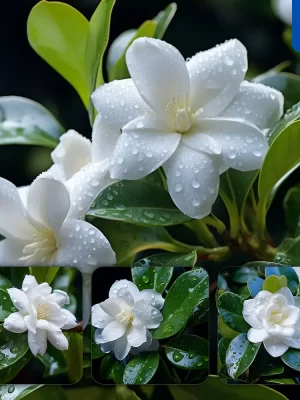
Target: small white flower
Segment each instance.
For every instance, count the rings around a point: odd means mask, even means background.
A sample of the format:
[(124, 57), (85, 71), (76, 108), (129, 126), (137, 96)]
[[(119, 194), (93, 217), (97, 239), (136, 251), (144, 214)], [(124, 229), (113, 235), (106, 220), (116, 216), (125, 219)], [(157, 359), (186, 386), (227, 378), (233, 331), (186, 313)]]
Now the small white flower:
[(132, 78), (124, 80), (112, 82), (97, 89), (92, 96), (94, 104), (99, 113), (95, 121), (93, 132), (93, 153), (96, 160), (111, 157), (110, 175), (112, 179), (140, 179), (162, 166), (166, 173), (170, 195), (177, 207), (192, 218), (201, 218), (209, 214), (218, 194), (220, 174), (230, 167), (242, 171), (260, 169), (269, 145), (262, 131), (268, 129), (279, 119), (283, 112), (283, 95), (276, 90), (262, 85), (243, 81), (248, 67), (246, 48), (237, 40), (231, 40), (213, 49), (197, 54), (187, 62), (176, 48), (161, 40), (149, 38), (139, 38), (133, 42), (126, 54), (127, 65)]
[[(28, 190), (27, 199), (27, 206), (23, 203), (17, 188), (10, 182), (0, 177), (0, 233), (6, 238), (0, 242), (0, 264), (6, 266), (14, 266), (23, 265), (27, 266), (40, 265), (50, 266), (54, 265), (65, 266), (76, 266), (82, 271), (91, 273), (99, 266), (105, 265), (109, 266), (115, 264), (115, 254), (105, 236), (96, 228), (82, 219), (91, 202), (89, 194), (93, 194), (93, 190), (99, 190), (98, 185), (84, 186), (73, 183), (71, 178), (68, 188), (60, 181), (50, 176), (41, 174), (32, 184)], [(97, 176), (101, 175), (100, 169), (96, 167)]]
[(9, 295), (14, 305), (20, 311), (10, 314), (4, 321), (4, 328), (9, 331), (16, 333), (22, 333), (28, 331), (28, 344), (34, 356), (39, 354), (43, 356), (47, 348), (47, 339), (55, 347), (60, 350), (68, 350), (68, 341), (61, 329), (70, 329), (76, 326), (76, 317), (69, 311), (61, 307), (69, 303), (69, 298), (66, 292), (59, 290), (54, 290), (52, 293), (52, 288), (46, 283), (38, 284), (34, 276), (26, 275), (22, 285), (22, 290), (15, 288), (7, 289)]
[(300, 297), (293, 297), (289, 288), (285, 287), (275, 293), (271, 293), (264, 290), (258, 293), (255, 298), (244, 302), (243, 311), (243, 317), (252, 327), (248, 332), (248, 338), (250, 342), (257, 343), (263, 342), (266, 350), (273, 357), (279, 357), (285, 353), (289, 347), (300, 349)]
[(157, 328), (163, 320), (163, 316), (160, 312), (164, 304), (164, 300), (161, 295), (154, 290), (144, 290), (140, 291), (135, 284), (127, 280), (115, 281), (109, 292), (109, 298), (103, 302), (92, 307), (92, 325), (96, 327), (95, 338), (95, 342), (101, 345), (101, 350), (106, 353), (113, 351), (115, 356), (119, 360), (123, 360), (131, 350), (132, 354), (137, 354), (143, 351), (152, 351), (158, 349), (158, 342), (153, 340), (149, 329)]
[(288, 25), (292, 25), (292, 0), (273, 0), (273, 6), (274, 12), (284, 23)]

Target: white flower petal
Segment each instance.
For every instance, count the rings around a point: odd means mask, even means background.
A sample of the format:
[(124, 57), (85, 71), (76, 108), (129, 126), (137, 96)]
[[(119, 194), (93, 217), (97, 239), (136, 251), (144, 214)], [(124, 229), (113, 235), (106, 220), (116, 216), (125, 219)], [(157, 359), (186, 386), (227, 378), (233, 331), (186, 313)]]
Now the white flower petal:
[(291, 305), (295, 305), (295, 299), (290, 289), (286, 287), (284, 287), (277, 291), (276, 294), (280, 294), (284, 296), (286, 298), (287, 302), (287, 304)]
[(147, 329), (153, 329), (157, 328), (160, 324), (162, 322), (163, 318), (162, 314), (155, 308), (151, 306), (146, 305), (143, 301), (138, 301), (135, 305), (133, 310), (132, 311), (133, 313), (138, 319), (140, 321), (144, 324)]
[(116, 295), (117, 299), (120, 299), (125, 302), (128, 307), (133, 307), (134, 303), (134, 299), (132, 295), (128, 289), (126, 288), (122, 288), (120, 289), (119, 289)]
[(105, 342), (115, 341), (116, 340), (123, 336), (125, 332), (125, 328), (123, 324), (118, 321), (112, 321), (114, 322), (110, 322), (103, 330), (102, 333), (102, 337)]
[(110, 168), (110, 174), (112, 179), (126, 179), (133, 180), (142, 178), (159, 168), (175, 151), (181, 139), (181, 134), (170, 132), (164, 122), (158, 120), (148, 116), (144, 116), (132, 121), (124, 127), (123, 132), (117, 142), (113, 155), (113, 164)]
[(31, 307), (30, 314), (24, 316), (24, 320), (26, 324), (28, 330), (34, 333), (36, 333), (37, 316), (35, 308)]
[(25, 277), (22, 284), (22, 291), (26, 293), (30, 292), (37, 288), (38, 286), (38, 284), (35, 277), (32, 275), (25, 275)]
[(284, 97), (279, 91), (261, 84), (244, 81), (241, 85), (237, 94), (229, 105), (218, 117), (232, 119), (240, 119), (252, 123), (262, 130), (270, 128), (279, 120), (283, 113)]
[(134, 347), (131, 348), (130, 353), (132, 353), (134, 355), (138, 355), (143, 352), (156, 351), (159, 349), (159, 344), (158, 340), (154, 339), (152, 339), (152, 336), (148, 329), (146, 332), (146, 335), (147, 341), (140, 346), (136, 348)]
[(294, 299), (295, 305), (299, 310), (300, 308), (300, 296), (295, 296)]
[(20, 261), (20, 259), (23, 255), (23, 251), (24, 247), (29, 243), (14, 239), (5, 239), (1, 241), (0, 242), (0, 262), (1, 266), (8, 266), (15, 267), (24, 265), (24, 262)]
[(116, 298), (117, 296), (118, 291), (123, 288), (127, 289), (131, 294), (134, 300), (137, 300), (140, 294), (139, 290), (136, 285), (132, 282), (125, 279), (121, 280), (119, 280), (114, 283), (111, 287), (109, 293), (109, 298)]
[(252, 124), (245, 121), (224, 119), (207, 119), (198, 122), (201, 126), (202, 132), (209, 135), (222, 147), (223, 155), (223, 162), (232, 168), (242, 171), (246, 171), (258, 169), (261, 167), (266, 153), (268, 149), (268, 143), (262, 132)]
[[(42, 176), (37, 178), (33, 183), (30, 188), (28, 196), (28, 212), (33, 219), (55, 232), (58, 232), (62, 225), (68, 213), (70, 206), (70, 197), (67, 189), (63, 183), (53, 178), (45, 177)], [(54, 192), (55, 196), (53, 197)]]
[[(40, 306), (46, 306), (49, 311), (49, 316), (47, 317), (47, 321), (55, 326), (59, 328), (61, 328), (68, 322), (68, 318), (66, 314), (63, 313), (59, 305), (58, 304), (49, 302), (45, 300), (38, 302)], [(37, 323), (38, 325), (40, 320), (39, 319)]]
[(82, 272), (87, 272), (92, 273), (98, 266), (110, 266), (116, 263), (115, 254), (105, 236), (96, 228), (87, 222), (73, 219), (67, 219), (64, 223), (59, 233), (58, 238), (59, 247), (58, 250), (56, 260), (57, 265), (64, 266), (75, 266)]
[(26, 315), (28, 311), (28, 298), (26, 294), (20, 290), (16, 288), (9, 288), (11, 289), (7, 289), (7, 291), (15, 307), (24, 315)]
[[(282, 308), (283, 318), (281, 322), (281, 325), (286, 326), (293, 325), (299, 322), (300, 318), (300, 310), (295, 306), (290, 306)], [(300, 334), (299, 337), (300, 339)]]
[(53, 152), (51, 154), (52, 159), (55, 164), (60, 165), (64, 173), (65, 181), (69, 179), (85, 165), (91, 161), (92, 149), (91, 141), (81, 135), (74, 130), (70, 130), (64, 134), (60, 138), (60, 142)]
[(60, 350), (67, 350), (69, 346), (68, 340), (62, 332), (61, 330), (55, 332), (47, 330), (47, 338), (54, 347)]
[(114, 319), (105, 312), (100, 306), (100, 304), (97, 304), (92, 306), (92, 325), (97, 328), (102, 328), (102, 329), (107, 325), (114, 320)]
[[(104, 353), (108, 353), (112, 351), (113, 351), (115, 342), (113, 341), (114, 342), (101, 343), (101, 346), (100, 347), (102, 352)], [(96, 338), (97, 331), (99, 330), (96, 330), (95, 336)], [(98, 343), (96, 339), (95, 337), (95, 342)]]
[(234, 39), (207, 51), (201, 52), (195, 55), (191, 60), (187, 62), (187, 67), (190, 75), (191, 85), (190, 101), (194, 112), (200, 109), (203, 116), (208, 117), (212, 117), (217, 115), (225, 109), (235, 96), (239, 89), (240, 84), (244, 79), (248, 67), (247, 56), (247, 51), (240, 41)]
[(40, 320), (37, 320), (36, 326), (39, 330), (40, 329), (46, 330), (50, 332), (57, 333), (61, 332), (61, 329), (52, 323), (49, 322), (49, 321), (42, 319), (38, 319)]
[(191, 132), (187, 133), (182, 136), (182, 143), (186, 146), (192, 149), (209, 154), (221, 155), (222, 151), (222, 146), (210, 136), (204, 133), (198, 133), (197, 131), (201, 131), (201, 122), (194, 124)]
[(256, 314), (257, 310), (256, 300), (255, 299), (251, 299), (249, 300), (245, 300), (243, 304), (243, 317), (247, 323), (258, 330), (262, 328), (262, 324), (260, 320), (258, 319)]
[(7, 330), (16, 333), (22, 333), (28, 330), (24, 320), (24, 317), (21, 312), (16, 312), (11, 314), (4, 320), (3, 327)]
[(113, 182), (109, 175), (108, 170), (109, 164), (107, 159), (107, 161), (89, 164), (84, 167), (71, 178), (66, 184), (67, 188), (69, 189), (70, 195), (71, 206), (68, 214), (68, 218), (84, 218), (84, 215), (100, 192), (108, 185)]
[(146, 330), (146, 329), (145, 325), (141, 324), (137, 325), (132, 325), (126, 330), (126, 334), (128, 342), (132, 347), (138, 347), (140, 346), (147, 341)]
[(121, 313), (122, 310), (124, 305), (123, 301), (119, 301), (121, 300), (114, 298), (110, 298), (99, 304), (103, 311), (111, 317), (113, 318), (120, 313)]
[(43, 356), (45, 354), (47, 347), (47, 338), (46, 331), (41, 329), (37, 329), (35, 334), (34, 332), (28, 331), (28, 342), (30, 349), (34, 356), (36, 356), (39, 354)]
[(8, 238), (16, 238), (26, 240), (30, 239), (35, 232), (35, 230), (28, 221), (25, 215), (25, 209), (17, 189), (11, 182), (3, 178), (0, 178), (0, 234)]
[(144, 301), (146, 305), (151, 306), (157, 309), (157, 310), (161, 310), (163, 307), (165, 301), (161, 294), (151, 289), (145, 289), (140, 292), (138, 298), (137, 296), (137, 301)]
[(212, 206), (216, 199), (218, 194), (219, 184), (219, 165), (212, 157), (204, 153), (193, 150), (185, 146), (180, 144), (178, 148), (171, 158), (165, 163), (163, 167), (166, 173), (168, 184), (169, 192), (176, 206), (184, 213), (192, 218), (202, 218), (208, 215), (211, 211)]
[(121, 361), (121, 360), (125, 359), (129, 352), (131, 348), (130, 344), (128, 343), (126, 335), (124, 334), (123, 336), (118, 339), (114, 342), (114, 346), (113, 348), (114, 354), (117, 359)]
[(184, 58), (175, 47), (163, 41), (156, 39), (143, 37), (135, 40), (126, 52), (126, 60), (129, 72), (141, 96), (151, 109), (163, 118), (168, 115), (166, 108), (169, 103), (176, 99), (178, 103), (184, 105), (190, 89), (190, 81), (189, 76)]
[(25, 207), (27, 207), (27, 199), (30, 186), (31, 185), (27, 185), (27, 186), (18, 187), (18, 192), (22, 202)]
[(65, 306), (63, 305), (69, 304), (70, 300), (68, 295), (65, 291), (59, 290), (54, 290), (52, 294), (51, 294), (47, 297), (47, 301), (55, 302), (56, 303), (61, 307)]
[(76, 317), (69, 311), (65, 309), (61, 309), (61, 313), (63, 316), (65, 320), (65, 322), (63, 326), (60, 328), (66, 330), (74, 328), (77, 324), (76, 321)]
[(247, 336), (249, 341), (253, 343), (258, 343), (262, 342), (269, 337), (268, 333), (263, 329), (258, 329), (252, 328), (248, 331)]
[(288, 349), (289, 346), (281, 342), (275, 341), (277, 340), (273, 338), (269, 338), (265, 340), (264, 341), (263, 343), (266, 350), (272, 357), (279, 357), (283, 355)]
[(291, 337), (286, 337), (283, 339), (283, 343), (288, 346), (295, 349), (300, 349), (300, 339), (298, 336), (297, 338)]
[(49, 296), (51, 293), (52, 289), (47, 282), (43, 282), (36, 287), (31, 294), (32, 299), (34, 299), (42, 296), (45, 297)]
[(275, 14), (286, 24), (288, 25), (292, 25), (292, 4), (293, 4), (292, 0), (273, 0), (272, 3)]

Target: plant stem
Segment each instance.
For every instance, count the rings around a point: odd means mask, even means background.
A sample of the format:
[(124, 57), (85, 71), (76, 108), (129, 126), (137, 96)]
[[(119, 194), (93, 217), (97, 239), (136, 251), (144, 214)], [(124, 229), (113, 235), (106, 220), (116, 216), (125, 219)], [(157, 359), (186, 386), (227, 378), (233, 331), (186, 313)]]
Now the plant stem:
[(204, 246), (209, 247), (218, 247), (219, 245), (214, 236), (207, 226), (205, 222), (202, 220), (194, 220), (192, 221), (185, 224), (185, 225), (192, 230), (193, 230), (200, 242), (204, 244)]

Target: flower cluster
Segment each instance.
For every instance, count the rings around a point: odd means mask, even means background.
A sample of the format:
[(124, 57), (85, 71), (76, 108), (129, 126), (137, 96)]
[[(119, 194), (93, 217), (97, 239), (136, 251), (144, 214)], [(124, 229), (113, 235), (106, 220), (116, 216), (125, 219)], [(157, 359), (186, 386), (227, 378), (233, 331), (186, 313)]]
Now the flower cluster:
[(4, 321), (4, 328), (9, 331), (16, 333), (22, 333), (28, 331), (28, 343), (31, 351), (35, 356), (39, 354), (44, 355), (47, 349), (47, 339), (55, 347), (60, 350), (68, 350), (68, 341), (61, 329), (70, 329), (76, 327), (76, 318), (71, 312), (63, 308), (67, 304), (69, 304), (69, 297), (66, 292), (59, 290), (52, 291), (51, 287), (46, 283), (38, 284), (34, 276), (26, 275), (22, 285), (22, 290), (15, 288), (6, 289), (14, 305), (20, 311), (10, 314)]
[(160, 311), (164, 304), (164, 300), (161, 295), (154, 290), (147, 289), (140, 291), (135, 284), (127, 280), (115, 281), (109, 292), (109, 298), (103, 302), (92, 307), (92, 325), (97, 328), (95, 332), (95, 342), (100, 344), (102, 352), (107, 353), (112, 351), (117, 359), (121, 360), (125, 359), (129, 352), (134, 354), (138, 354), (143, 351), (154, 351), (158, 349), (158, 341), (153, 339), (149, 329), (153, 329), (158, 327), (162, 321), (163, 317)]

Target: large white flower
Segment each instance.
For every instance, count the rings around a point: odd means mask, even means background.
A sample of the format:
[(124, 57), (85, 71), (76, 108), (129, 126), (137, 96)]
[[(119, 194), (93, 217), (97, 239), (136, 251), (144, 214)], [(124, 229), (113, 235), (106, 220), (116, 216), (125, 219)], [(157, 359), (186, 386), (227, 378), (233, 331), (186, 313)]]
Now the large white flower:
[(92, 96), (94, 104), (99, 113), (93, 129), (93, 145), (94, 159), (103, 159), (111, 155), (110, 176), (114, 179), (140, 179), (162, 166), (166, 173), (170, 195), (178, 208), (191, 217), (201, 218), (209, 214), (218, 193), (219, 183), (219, 174), (230, 167), (243, 171), (254, 170), (261, 167), (268, 145), (262, 131), (271, 127), (280, 117), (283, 111), (283, 95), (270, 87), (243, 81), (247, 70), (247, 53), (245, 47), (237, 40), (231, 40), (213, 49), (197, 54), (186, 63), (179, 51), (171, 45), (163, 41), (149, 38), (138, 38), (129, 48), (126, 55), (127, 65), (132, 79), (112, 82), (97, 89)]
[(275, 13), (284, 23), (288, 25), (292, 25), (292, 0), (273, 0), (273, 8)]
[[(40, 265), (50, 266), (54, 265), (63, 266), (75, 266), (84, 272), (92, 273), (95, 268), (102, 265), (108, 266), (115, 264), (115, 254), (105, 236), (96, 228), (82, 219), (91, 202), (95, 191), (99, 191), (99, 179), (93, 183), (92, 177), (90, 183), (80, 184), (77, 177), (76, 184), (70, 180), (68, 188), (60, 181), (46, 174), (39, 177), (33, 182), (28, 191), (26, 207), (22, 201), (17, 188), (10, 182), (0, 177), (0, 233), (6, 238), (0, 242), (0, 265), (5, 266), (14, 266), (23, 265), (27, 266)], [(99, 177), (102, 170), (95, 166), (94, 173)]]
[(101, 345), (101, 350), (106, 353), (113, 351), (118, 360), (122, 360), (127, 356), (130, 351), (135, 354), (144, 351), (150, 351), (157, 350), (158, 346), (158, 342), (153, 340), (149, 329), (153, 329), (158, 327), (162, 321), (163, 317), (160, 311), (164, 304), (164, 300), (160, 294), (153, 290), (144, 290), (140, 291), (135, 284), (127, 280), (115, 281), (109, 292), (109, 298), (103, 302), (92, 307), (92, 325), (96, 327), (95, 338), (95, 342)]
[(54, 290), (52, 293), (52, 288), (46, 283), (38, 284), (34, 276), (26, 275), (22, 285), (22, 290), (15, 288), (6, 289), (14, 305), (20, 311), (10, 314), (4, 321), (4, 328), (9, 331), (16, 333), (22, 333), (28, 331), (28, 343), (32, 353), (36, 356), (37, 354), (44, 355), (47, 348), (47, 339), (55, 347), (60, 350), (68, 350), (68, 341), (61, 329), (70, 329), (76, 326), (76, 317), (69, 311), (63, 308), (64, 305), (69, 304), (69, 298), (66, 292), (59, 290)]
[(300, 297), (294, 297), (288, 288), (284, 287), (274, 294), (264, 290), (258, 293), (255, 298), (244, 302), (243, 311), (243, 317), (252, 326), (247, 335), (250, 342), (257, 343), (263, 342), (266, 350), (273, 357), (278, 357), (282, 355), (291, 347), (296, 349), (300, 349)]

